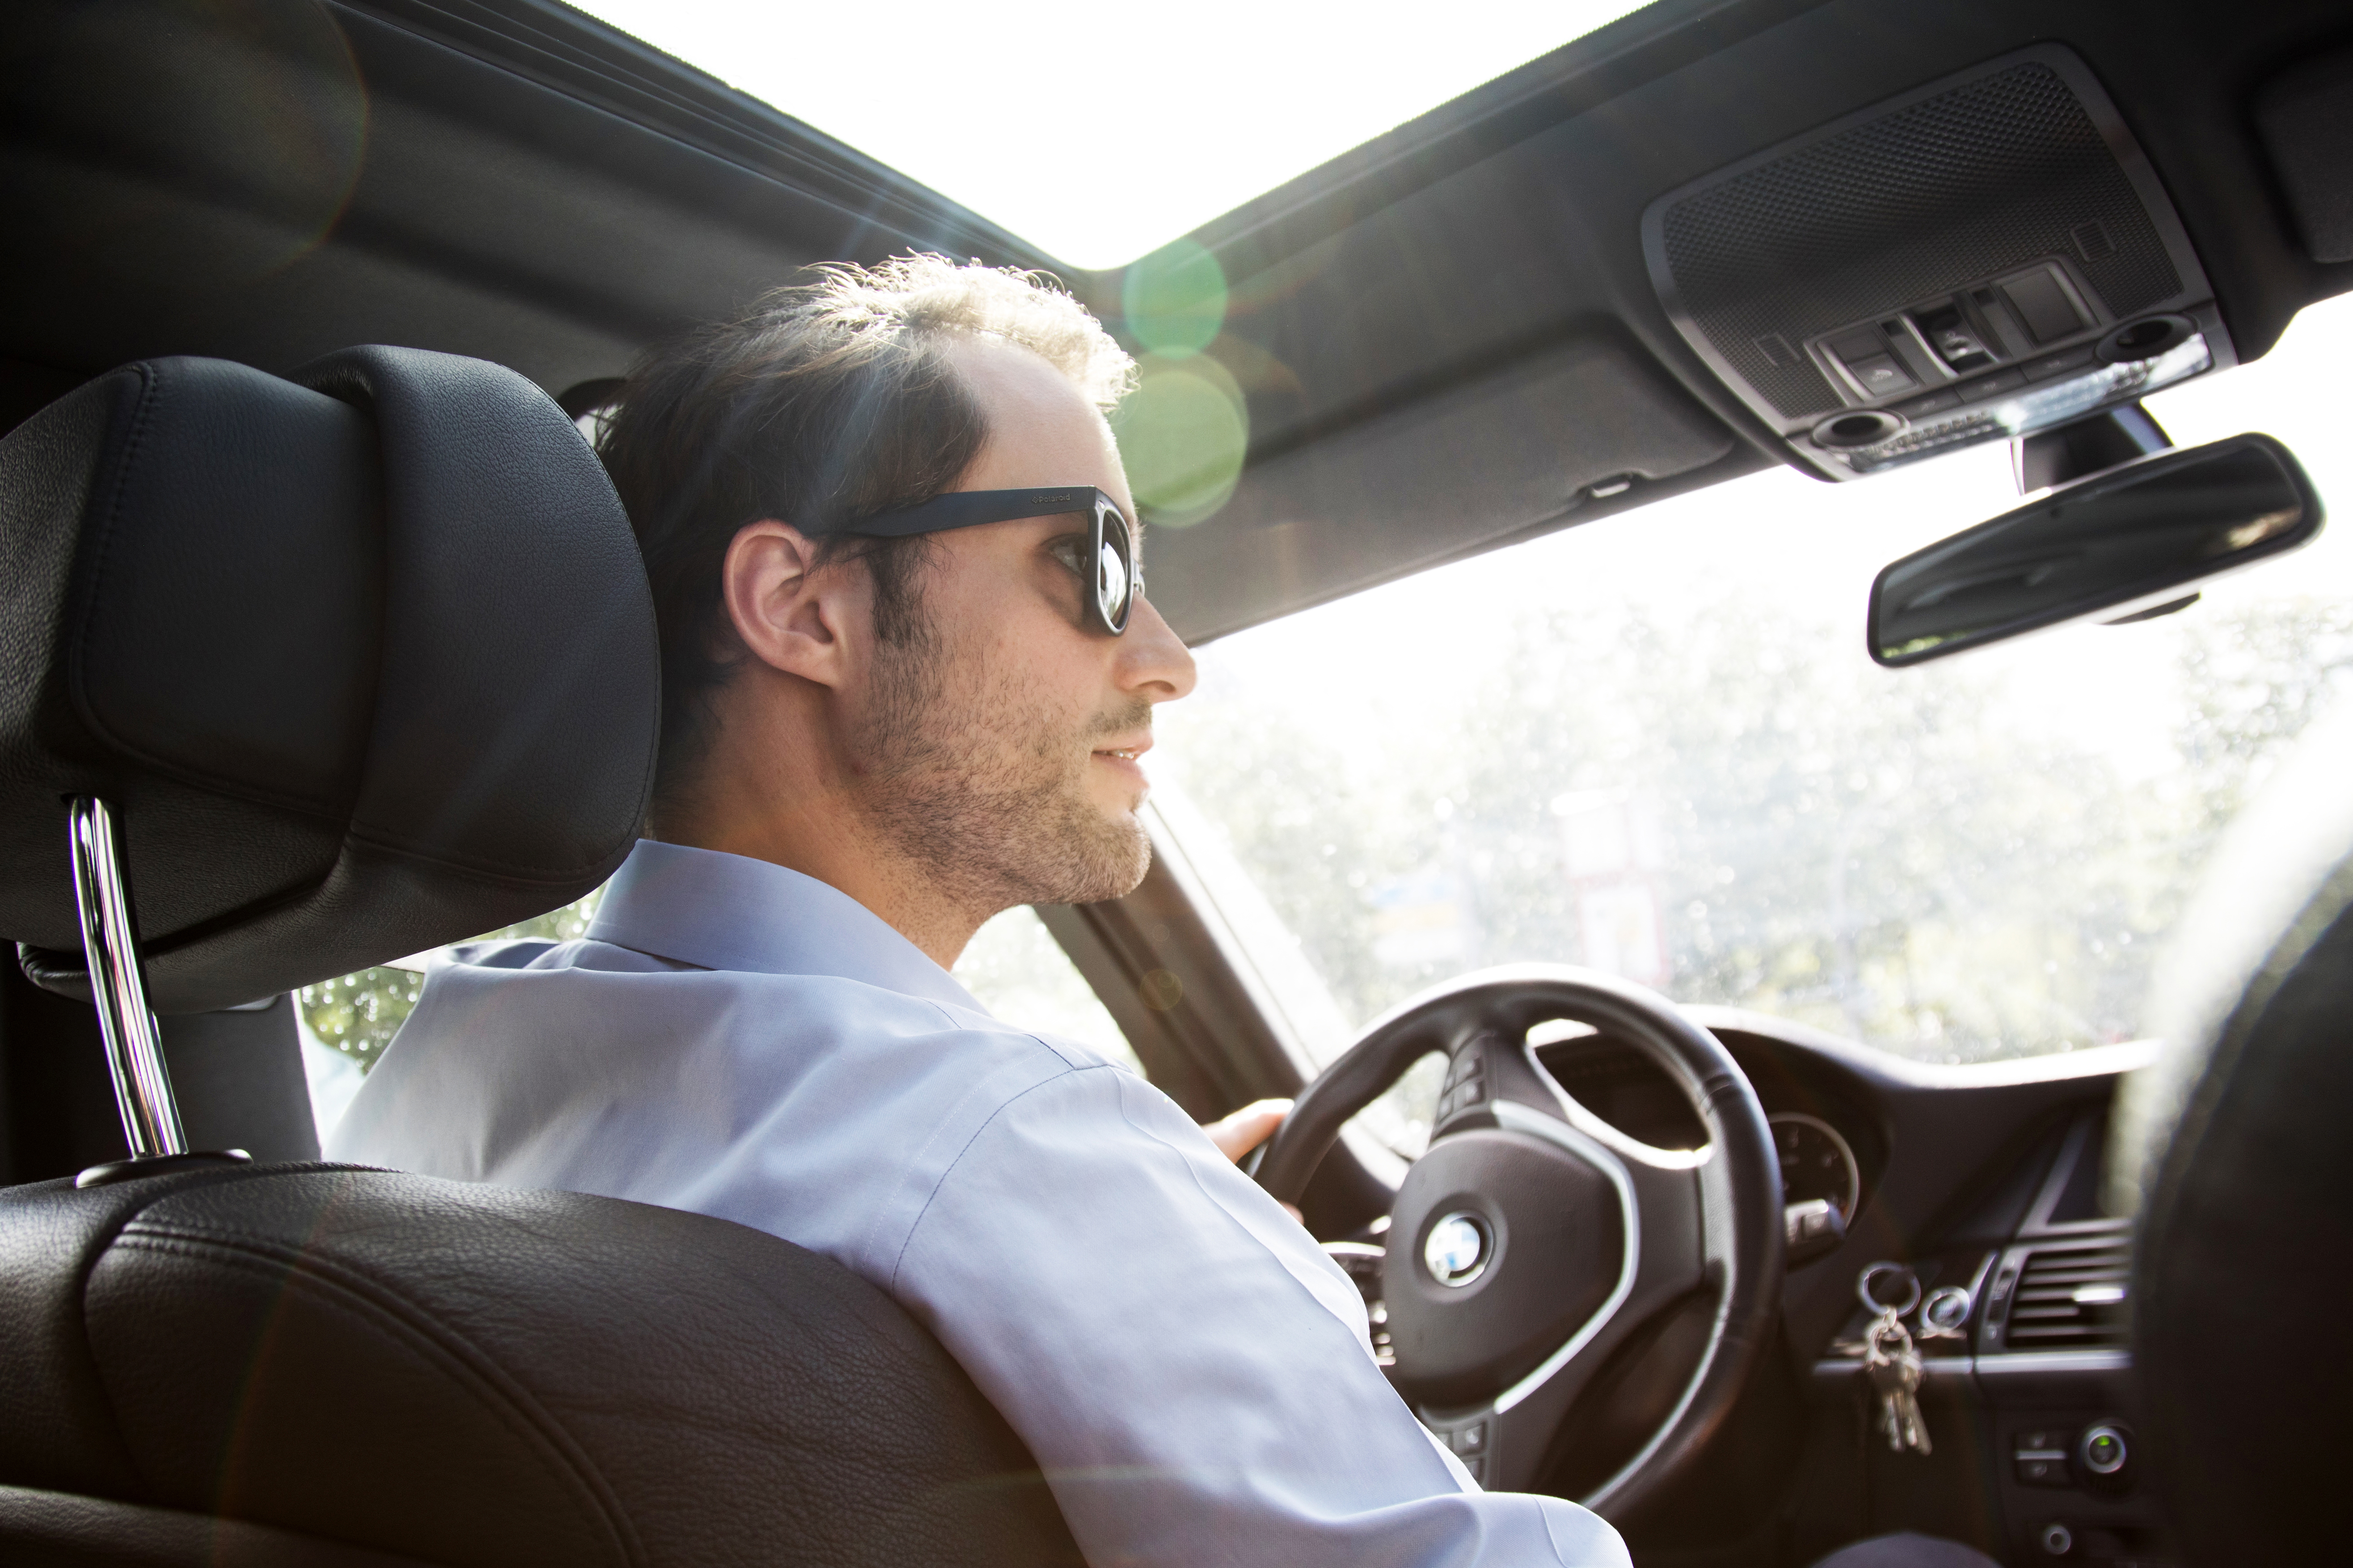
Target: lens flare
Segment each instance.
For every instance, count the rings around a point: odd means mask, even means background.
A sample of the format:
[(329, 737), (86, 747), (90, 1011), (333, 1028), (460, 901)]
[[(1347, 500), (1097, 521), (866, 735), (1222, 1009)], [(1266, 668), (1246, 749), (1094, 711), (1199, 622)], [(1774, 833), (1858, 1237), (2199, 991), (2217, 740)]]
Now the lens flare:
[[(242, 286), (282, 269), (314, 250), (340, 221), (356, 185), (368, 136), (368, 93), (338, 19), (321, 0), (183, 0), (168, 6), (95, 0), (56, 12), (28, 32), (23, 47), (32, 63), (18, 109), (41, 126), (21, 174), (33, 186), (72, 192), (69, 200), (26, 199), (25, 211), (70, 213), (69, 227), (19, 240), (72, 253), (95, 273), (175, 293)], [(103, 90), (80, 91), (73, 85), (96, 81)]]
[(1176, 359), (1155, 354), (1140, 360), (1141, 384), (1115, 416), (1115, 430), (1132, 489), (1150, 523), (1185, 528), (1212, 516), (1225, 505), (1239, 480), (1248, 446), (1249, 422), (1244, 396), (1230, 373), (1210, 357), (1197, 355)]
[(1127, 267), (1122, 280), (1122, 308), (1127, 330), (1151, 353), (1176, 360), (1198, 354), (1217, 338), (1223, 326), (1228, 309), (1228, 287), (1223, 268), (1214, 255), (1193, 240), (1178, 239)]

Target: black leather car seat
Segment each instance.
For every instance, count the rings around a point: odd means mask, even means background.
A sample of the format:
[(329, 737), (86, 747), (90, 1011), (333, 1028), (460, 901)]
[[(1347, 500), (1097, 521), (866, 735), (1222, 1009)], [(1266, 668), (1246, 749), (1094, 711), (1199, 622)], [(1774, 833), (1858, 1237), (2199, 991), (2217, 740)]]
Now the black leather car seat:
[[(650, 778), (657, 687), (651, 609), (627, 521), (586, 442), (543, 393), (494, 365), (413, 351), (365, 349), (282, 380), (223, 362), (173, 358), (125, 367), (84, 386), (0, 440), (0, 928), (41, 985), (90, 998), (67, 830), (70, 799), (103, 799), (118, 822), (153, 1004), (170, 1013), (234, 1005), (512, 921), (586, 892), (628, 853)], [(0, 1192), (0, 1562), (84, 1564), (1075, 1563), (1067, 1531), (1023, 1447), (935, 1342), (884, 1296), (835, 1264), (761, 1233), (706, 1217), (575, 1194), (514, 1192), (351, 1168), (180, 1158)]]
[(2353, 1372), (2337, 1342), (2346, 1303), (2353, 1298), (2353, 710), (2317, 723), (2218, 847), (2205, 885), (2180, 925), (2156, 1019), (2168, 1043), (2163, 1056), (2123, 1089), (2110, 1172), (2120, 1206), (2138, 1205), (2132, 1299), (2134, 1355), (2143, 1409), (2140, 1461), (2174, 1521), (2186, 1563), (2208, 1568), (2342, 1561), (2348, 1551), (2340, 1495)]

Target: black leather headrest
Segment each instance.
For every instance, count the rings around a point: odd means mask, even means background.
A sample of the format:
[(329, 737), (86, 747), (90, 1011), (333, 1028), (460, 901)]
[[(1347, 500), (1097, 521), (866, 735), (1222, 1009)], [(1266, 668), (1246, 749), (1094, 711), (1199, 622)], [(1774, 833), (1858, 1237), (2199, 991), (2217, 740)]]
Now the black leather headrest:
[(0, 440), (0, 935), (22, 942), (26, 973), (51, 989), (87, 995), (66, 839), (69, 796), (102, 795), (119, 814), (154, 1007), (168, 1014), (229, 1005), (507, 924), (575, 899), (608, 876), (631, 846), (650, 786), (658, 704), (657, 646), (649, 595), (627, 517), (593, 452), (556, 404), (523, 378), (484, 361), (375, 346), (330, 356), (285, 381), (229, 362), (174, 357), (128, 365), (86, 384)]

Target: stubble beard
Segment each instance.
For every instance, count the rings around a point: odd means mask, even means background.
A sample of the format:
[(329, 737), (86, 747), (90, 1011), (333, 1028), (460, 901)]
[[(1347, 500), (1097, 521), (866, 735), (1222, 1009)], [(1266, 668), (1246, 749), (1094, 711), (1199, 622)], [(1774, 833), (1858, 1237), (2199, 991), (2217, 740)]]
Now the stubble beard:
[(1119, 710), (1073, 722), (1007, 673), (958, 669), (933, 638), (919, 635), (913, 641), (889, 647), (877, 671), (876, 703), (858, 738), (871, 819), (887, 840), (942, 894), (986, 916), (1018, 904), (1092, 902), (1123, 896), (1139, 885), (1151, 860), (1148, 836), (1134, 816), (1107, 816), (1088, 791), (1093, 742), (1134, 735), (1150, 724), (1151, 705), (1140, 698)]

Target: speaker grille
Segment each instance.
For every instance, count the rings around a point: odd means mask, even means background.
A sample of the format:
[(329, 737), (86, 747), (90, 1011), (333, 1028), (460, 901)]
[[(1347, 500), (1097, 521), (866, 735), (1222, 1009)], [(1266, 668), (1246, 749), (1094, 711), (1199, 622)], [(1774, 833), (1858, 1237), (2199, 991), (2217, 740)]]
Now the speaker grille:
[(1685, 310), (1731, 366), (1788, 419), (1841, 407), (1839, 396), (1808, 360), (1774, 353), (1773, 342), (1804, 339), (2053, 256), (2072, 258), (2116, 316), (2127, 317), (2178, 294), (2182, 285), (2154, 224), (2084, 107), (2056, 71), (2025, 62), (1827, 138), (1683, 198), (1662, 214), (1663, 253)]

